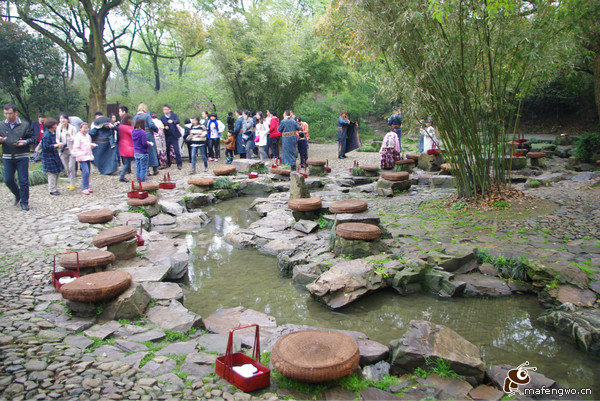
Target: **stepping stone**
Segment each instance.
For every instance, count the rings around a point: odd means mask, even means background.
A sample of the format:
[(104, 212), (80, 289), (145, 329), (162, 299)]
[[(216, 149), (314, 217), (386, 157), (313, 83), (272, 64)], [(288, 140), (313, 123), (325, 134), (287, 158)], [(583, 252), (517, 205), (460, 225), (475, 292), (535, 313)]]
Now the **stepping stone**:
[(231, 175), (235, 174), (237, 170), (235, 166), (231, 165), (224, 165), (216, 167), (213, 169), (213, 173), (217, 176)]
[(101, 248), (109, 245), (118, 243), (134, 238), (136, 235), (136, 230), (134, 227), (126, 226), (118, 226), (102, 231), (93, 238), (92, 242), (96, 247)]
[(117, 330), (121, 327), (120, 323), (116, 321), (110, 321), (106, 323), (101, 325), (95, 325), (84, 331), (84, 334), (89, 337), (95, 337), (103, 340), (113, 334)]
[[(139, 282), (145, 284), (149, 282), (160, 282), (166, 279), (172, 268), (171, 266), (165, 265), (155, 265), (147, 263), (137, 266), (127, 266), (129, 265), (113, 266), (119, 271), (123, 271), (131, 274), (132, 278), (135, 282)], [(137, 263), (144, 263), (144, 261), (133, 261)]]
[(392, 182), (403, 181), (408, 180), (409, 176), (408, 172), (401, 171), (403, 172), (386, 172), (381, 175), (382, 178), (388, 181), (394, 181)]
[(112, 210), (108, 209), (98, 209), (94, 210), (80, 213), (77, 215), (78, 219), (81, 223), (100, 224), (107, 223), (113, 219), (113, 214)]
[[(141, 185), (141, 190), (146, 191), (157, 191), (159, 188), (159, 184), (151, 182), (142, 182)], [(136, 185), (135, 186), (136, 190), (140, 189), (139, 188), (139, 183)]]
[(547, 157), (547, 154), (544, 152), (529, 152), (526, 157), (531, 159), (535, 159)]
[(289, 176), (291, 172), (289, 169), (286, 169), (279, 167), (275, 168), (272, 168), (270, 172), (272, 173), (270, 174), (277, 174), (287, 176)]
[(195, 178), (191, 178), (187, 180), (189, 185), (194, 185), (202, 187), (210, 187), (214, 185), (214, 180), (213, 178), (205, 177), (199, 177)]
[(410, 159), (415, 161), (415, 162), (419, 160), (420, 155), (414, 154), (406, 154), (405, 157), (406, 159)]
[(319, 198), (300, 198), (298, 199), (293, 199), (288, 202), (288, 207), (292, 210), (296, 211), (305, 212), (319, 210), (322, 206), (322, 200)]
[(75, 335), (73, 336), (69, 336), (65, 337), (64, 342), (65, 343), (81, 349), (86, 349), (95, 343), (91, 340), (85, 336), (81, 335)]
[(367, 210), (368, 206), (367, 202), (363, 200), (355, 199), (347, 199), (334, 202), (329, 206), (329, 212), (334, 214), (343, 213), (358, 213)]
[(153, 205), (157, 203), (158, 199), (155, 195), (147, 195), (149, 196), (143, 199), (131, 198), (127, 200), (127, 204), (130, 206), (135, 207), (139, 207)]
[(544, 152), (530, 152), (528, 153), (527, 153), (526, 157), (530, 159), (531, 166), (534, 167), (538, 167), (542, 168), (546, 166), (546, 162), (545, 162), (547, 154)]
[(127, 353), (142, 351), (147, 351), (148, 349), (145, 345), (138, 342), (129, 341), (127, 340), (119, 339), (115, 341), (115, 346), (120, 349)]
[(64, 298), (76, 302), (97, 302), (106, 301), (114, 298), (121, 294), (129, 288), (133, 279), (129, 273), (117, 271), (108, 271), (106, 272), (94, 273), (81, 277), (70, 283), (63, 285), (60, 291)]
[[(397, 160), (395, 163), (395, 165), (414, 165), (415, 163), (415, 159), (406, 158), (406, 159)], [(418, 157), (417, 158), (418, 160)]]
[(164, 282), (147, 282), (141, 284), (148, 293), (152, 299), (161, 300), (169, 300), (174, 299), (181, 302), (183, 301), (184, 294), (181, 288), (178, 284), (174, 283)]
[(376, 172), (379, 170), (379, 166), (375, 165), (362, 165), (358, 167), (367, 172)]
[[(115, 260), (115, 255), (111, 252), (100, 250), (92, 250), (90, 251), (83, 251), (78, 253), (79, 257), (79, 268), (82, 269), (96, 267), (104, 267), (111, 263)], [(59, 260), (59, 265), (66, 269), (73, 270), (77, 270), (77, 254), (72, 253), (65, 256)]]
[(153, 341), (158, 341), (163, 339), (167, 336), (164, 331), (159, 329), (153, 329), (146, 332), (132, 335), (127, 338), (130, 341), (140, 342)]
[(306, 160), (306, 164), (309, 166), (325, 166), (327, 162), (326, 160), (322, 159), (320, 159), (310, 158)]
[(378, 239), (381, 237), (382, 233), (381, 229), (375, 225), (363, 223), (344, 223), (336, 226), (336, 231), (337, 235), (344, 239), (359, 240), (370, 241)]

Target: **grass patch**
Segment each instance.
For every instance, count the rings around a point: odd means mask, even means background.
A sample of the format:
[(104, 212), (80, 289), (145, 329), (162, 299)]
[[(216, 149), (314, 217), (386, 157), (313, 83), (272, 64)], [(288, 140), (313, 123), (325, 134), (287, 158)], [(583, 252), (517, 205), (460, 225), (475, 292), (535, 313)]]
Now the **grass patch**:
[(266, 166), (262, 163), (258, 164), (256, 164), (249, 167), (249, 172), (256, 172), (259, 174), (268, 174), (269, 172)]
[(352, 168), (351, 174), (354, 176), (364, 176), (366, 175), (365, 171), (361, 168), (357, 166), (356, 166)]
[(230, 189), (232, 188), (232, 184), (231, 180), (227, 177), (218, 177), (217, 179), (216, 177), (213, 187), (215, 189)]
[(577, 267), (588, 276), (589, 279), (593, 279), (593, 278), (599, 271), (592, 268), (591, 261), (591, 257), (584, 262), (572, 262), (571, 265)]
[(528, 281), (527, 270), (527, 259), (523, 256), (520, 258), (508, 258), (502, 254), (498, 255), (497, 257), (493, 257), (486, 249), (477, 249), (476, 256), (479, 263), (490, 263), (497, 269), (500, 271), (500, 275), (504, 278), (523, 281)]
[(102, 340), (96, 337), (92, 337), (90, 338), (93, 342), (93, 343), (86, 351), (87, 353), (92, 352), (102, 346), (107, 345), (113, 345), (115, 344), (115, 340), (114, 338), (110, 338)]
[(541, 186), (541, 182), (537, 180), (532, 180), (526, 185), (530, 188), (539, 188)]
[(434, 373), (443, 378), (463, 378), (454, 371), (452, 369), (447, 361), (441, 358), (435, 359), (435, 360), (426, 357), (425, 361), (427, 366), (427, 370), (420, 367), (417, 367), (414, 372), (415, 375), (426, 379), (429, 375)]

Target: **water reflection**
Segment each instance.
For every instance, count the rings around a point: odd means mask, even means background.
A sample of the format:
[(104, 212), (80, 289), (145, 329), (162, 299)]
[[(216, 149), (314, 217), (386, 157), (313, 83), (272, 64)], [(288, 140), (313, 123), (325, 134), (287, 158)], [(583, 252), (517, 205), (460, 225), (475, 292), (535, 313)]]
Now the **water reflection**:
[(210, 224), (200, 232), (187, 235), (186, 240), (192, 252), (189, 283), (185, 290), (185, 306), (204, 317), (218, 309), (242, 306), (264, 312), (276, 318), (279, 324), (291, 323), (366, 332), (372, 339), (385, 344), (403, 335), (411, 320), (420, 319), (448, 326), (481, 348), (486, 363), (518, 365), (527, 360), (543, 374), (571, 387), (580, 388), (593, 386), (596, 394), (600, 394), (600, 385), (594, 383), (597, 376), (598, 363), (576, 348), (569, 339), (547, 330), (535, 321), (543, 310), (534, 296), (519, 296), (484, 299), (439, 299), (423, 294), (402, 297), (390, 290), (370, 295), (338, 311), (331, 311), (311, 298), (304, 287), (295, 285), (293, 281), (279, 276), (276, 259), (253, 250), (235, 248), (225, 242), (224, 236), (238, 227), (248, 227), (257, 217), (246, 210), (252, 201), (244, 198), (220, 204), (207, 211), (213, 218)]

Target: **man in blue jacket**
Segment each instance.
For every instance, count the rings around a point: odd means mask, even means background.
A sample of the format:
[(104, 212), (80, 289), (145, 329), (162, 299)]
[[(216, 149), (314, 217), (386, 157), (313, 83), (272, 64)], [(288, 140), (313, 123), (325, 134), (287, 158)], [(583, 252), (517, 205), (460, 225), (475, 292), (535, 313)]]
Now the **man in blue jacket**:
[[(3, 153), (2, 157), (4, 172), (4, 182), (14, 195), (14, 200), (13, 205), (20, 205), (23, 210), (29, 210), (29, 181), (28, 177), (29, 161), (29, 155), (28, 148), (35, 140), (33, 133), (29, 125), (23, 122), (18, 118), (16, 104), (4, 104), (3, 111), (6, 119), (0, 123), (0, 142), (3, 147)], [(18, 184), (14, 181), (15, 172), (18, 174)]]
[(237, 119), (234, 126), (233, 134), (236, 140), (236, 144), (235, 153), (240, 155), (240, 159), (246, 158), (246, 153), (245, 142), (242, 138), (243, 130), (243, 125), (244, 119), (242, 115), (243, 114), (242, 110), (236, 110), (236, 115)]
[(173, 147), (176, 159), (177, 166), (180, 171), (182, 168), (182, 161), (180, 153), (178, 138), (182, 137), (177, 125), (181, 123), (176, 113), (172, 112), (170, 105), (166, 104), (163, 107), (163, 112), (164, 114), (160, 119), (164, 126), (164, 130), (166, 146), (167, 159), (167, 163), (170, 168), (171, 164), (170, 147), (171, 145)]

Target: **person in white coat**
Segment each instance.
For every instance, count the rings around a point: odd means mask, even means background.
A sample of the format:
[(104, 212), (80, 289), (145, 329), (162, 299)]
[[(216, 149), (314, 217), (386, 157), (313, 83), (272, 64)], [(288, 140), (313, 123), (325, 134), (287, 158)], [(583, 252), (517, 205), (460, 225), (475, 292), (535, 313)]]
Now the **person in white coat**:
[(77, 131), (74, 125), (70, 124), (69, 117), (65, 112), (59, 115), (59, 124), (56, 131), (56, 142), (65, 144), (60, 153), (60, 158), (62, 162), (69, 180), (69, 186), (66, 187), (71, 191), (76, 188), (76, 159), (72, 152), (74, 139)]
[(270, 118), (268, 122), (263, 115), (262, 111), (258, 111), (256, 115), (255, 140), (256, 145), (257, 144), (259, 151), (260, 160), (264, 161), (269, 159), (268, 149), (269, 126)]

